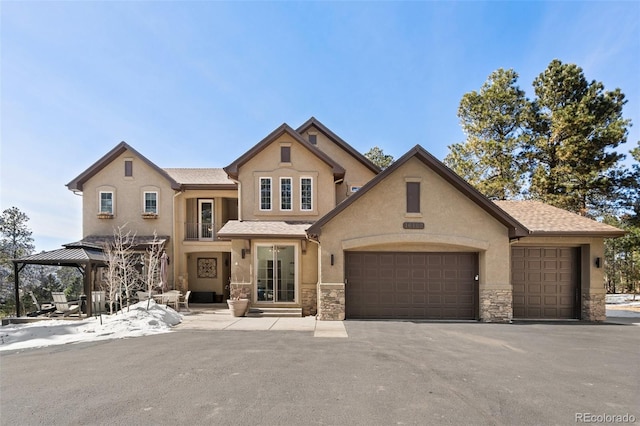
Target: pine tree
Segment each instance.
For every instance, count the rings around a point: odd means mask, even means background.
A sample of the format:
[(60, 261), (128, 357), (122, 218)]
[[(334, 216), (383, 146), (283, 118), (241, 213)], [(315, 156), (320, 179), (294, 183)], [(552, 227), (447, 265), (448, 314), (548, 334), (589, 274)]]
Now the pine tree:
[(602, 82), (587, 81), (581, 68), (573, 64), (564, 64), (558, 60), (553, 60), (545, 70), (533, 82), (536, 97), (528, 117), (528, 125), (530, 132), (525, 148), (531, 172), (530, 192), (532, 197), (562, 208), (587, 216), (598, 216), (612, 208), (616, 202), (615, 195), (621, 183), (623, 174), (619, 162), (624, 156), (613, 150), (626, 140), (630, 121), (622, 117), (623, 106), (626, 102), (620, 89), (605, 91)]
[(524, 93), (517, 85), (518, 74), (512, 70), (498, 69), (491, 74), (478, 92), (473, 91), (464, 95), (459, 105), (458, 114), (463, 130), (467, 137), (465, 142), (449, 146), (450, 152), (444, 160), (446, 164), (485, 195), (495, 199), (505, 199), (517, 197), (521, 191), (523, 170), (518, 158), (523, 132), (523, 118), (529, 104)]

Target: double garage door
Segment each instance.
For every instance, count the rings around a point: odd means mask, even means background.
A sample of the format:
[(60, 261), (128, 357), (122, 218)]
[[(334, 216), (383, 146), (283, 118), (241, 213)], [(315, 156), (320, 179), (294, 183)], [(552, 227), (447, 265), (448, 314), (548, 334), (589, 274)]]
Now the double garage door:
[(478, 283), (476, 279), (478, 272), (478, 253), (433, 253), (411, 252), (345, 252), (346, 270), (345, 305), (347, 318), (357, 319), (378, 318), (403, 319), (478, 319)]

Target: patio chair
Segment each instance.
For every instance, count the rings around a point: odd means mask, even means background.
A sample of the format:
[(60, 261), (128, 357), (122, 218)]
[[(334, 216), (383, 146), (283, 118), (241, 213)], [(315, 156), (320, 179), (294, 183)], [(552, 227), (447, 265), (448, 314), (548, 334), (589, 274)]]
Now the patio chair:
[(172, 305), (177, 312), (179, 308), (179, 306), (180, 292), (176, 290), (172, 290), (164, 293), (163, 294), (163, 300), (166, 304), (167, 306)]
[(61, 315), (64, 317), (77, 313), (79, 313), (80, 308), (79, 301), (68, 301), (65, 294), (62, 292), (52, 292), (53, 302), (55, 306), (55, 310), (51, 315)]
[(189, 289), (184, 296), (180, 296), (178, 303), (178, 308), (180, 308), (180, 306), (185, 306), (186, 310), (190, 312), (189, 306), (188, 303), (191, 292)]
[(53, 304), (49, 303), (40, 304), (37, 299), (32, 290), (27, 293), (29, 293), (35, 306), (37, 311), (28, 313), (27, 316), (33, 317), (53, 312), (55, 310), (55, 306)]

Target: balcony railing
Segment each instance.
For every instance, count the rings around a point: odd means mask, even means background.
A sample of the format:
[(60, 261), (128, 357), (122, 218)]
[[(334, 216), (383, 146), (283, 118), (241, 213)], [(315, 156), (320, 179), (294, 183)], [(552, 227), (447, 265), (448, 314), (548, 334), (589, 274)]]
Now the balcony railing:
[(215, 223), (185, 223), (185, 240), (190, 241), (214, 241), (216, 237)]

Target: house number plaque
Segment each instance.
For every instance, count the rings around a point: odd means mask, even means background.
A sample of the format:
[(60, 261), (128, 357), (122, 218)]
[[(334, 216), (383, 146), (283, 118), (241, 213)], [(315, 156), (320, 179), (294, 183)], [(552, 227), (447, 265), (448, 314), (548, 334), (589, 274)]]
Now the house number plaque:
[(424, 229), (425, 226), (423, 222), (404, 222), (403, 224), (403, 228), (406, 229)]

